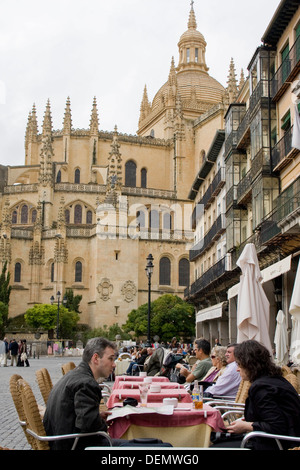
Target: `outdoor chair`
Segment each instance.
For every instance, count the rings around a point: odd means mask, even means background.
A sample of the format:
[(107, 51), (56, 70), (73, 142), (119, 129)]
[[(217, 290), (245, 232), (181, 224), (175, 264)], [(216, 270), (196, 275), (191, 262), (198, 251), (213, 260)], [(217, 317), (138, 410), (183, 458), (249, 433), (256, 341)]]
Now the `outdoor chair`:
[(24, 413), (24, 418), (21, 423), (25, 428), (27, 433), (34, 439), (34, 446), (31, 447), (35, 450), (50, 450), (49, 442), (58, 440), (71, 439), (75, 439), (71, 450), (76, 449), (79, 438), (95, 435), (103, 436), (107, 439), (109, 446), (112, 446), (112, 442), (110, 437), (106, 432), (100, 431), (89, 433), (78, 433), (55, 436), (47, 436), (45, 430), (39, 411), (36, 399), (29, 384), (23, 379), (17, 380), (17, 385), (22, 401)]
[[(255, 431), (248, 433), (243, 439), (241, 446), (242, 449), (245, 448), (247, 442), (251, 439), (257, 437), (267, 438), (275, 440), (278, 446), (279, 450), (284, 450), (280, 440), (291, 441), (300, 443), (300, 437), (297, 437), (282, 435), (271, 434), (259, 431)], [(299, 446), (294, 448), (292, 446), (290, 450), (299, 450)]]
[(21, 375), (15, 374), (10, 377), (10, 390), (13, 401), (18, 415), (19, 421), (24, 432), (26, 438), (29, 444), (33, 450), (39, 450), (34, 439), (31, 435), (27, 433), (26, 429), (27, 429), (25, 413), (20, 392), (18, 385), (18, 381), (22, 379)]
[(76, 368), (76, 367), (75, 363), (71, 361), (72, 362), (69, 362), (61, 366), (62, 372), (63, 376), (64, 375), (71, 370)]
[(49, 373), (47, 369), (46, 368), (42, 368), (42, 369), (36, 371), (36, 376), (38, 385), (45, 404), (46, 406), (47, 404), (48, 398), (51, 391), (53, 387), (53, 384)]

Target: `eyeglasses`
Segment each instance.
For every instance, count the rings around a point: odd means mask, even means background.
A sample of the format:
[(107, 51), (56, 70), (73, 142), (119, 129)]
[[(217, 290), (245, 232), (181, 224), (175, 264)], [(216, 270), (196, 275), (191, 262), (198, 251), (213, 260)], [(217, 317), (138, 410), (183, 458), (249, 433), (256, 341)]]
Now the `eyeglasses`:
[(215, 355), (211, 355), (211, 359), (213, 359), (217, 357)]

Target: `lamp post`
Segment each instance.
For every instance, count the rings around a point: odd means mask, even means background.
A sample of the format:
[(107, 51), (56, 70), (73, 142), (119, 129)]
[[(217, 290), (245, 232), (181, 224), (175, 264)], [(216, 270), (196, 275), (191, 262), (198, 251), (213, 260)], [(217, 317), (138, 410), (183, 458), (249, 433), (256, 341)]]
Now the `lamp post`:
[(147, 264), (145, 269), (147, 277), (148, 277), (148, 321), (147, 336), (147, 340), (146, 347), (151, 347), (150, 332), (150, 324), (151, 304), (151, 278), (153, 271), (154, 266), (153, 263), (153, 258), (152, 254), (149, 254), (147, 258)]
[[(59, 338), (59, 318), (60, 304), (60, 300), (61, 294), (59, 290), (56, 295), (57, 299), (57, 301), (55, 301), (53, 294), (50, 299), (52, 305), (55, 303), (57, 303), (58, 308), (57, 311), (57, 322), (56, 335), (58, 340)], [(66, 294), (61, 302), (65, 305), (67, 302), (67, 301)]]

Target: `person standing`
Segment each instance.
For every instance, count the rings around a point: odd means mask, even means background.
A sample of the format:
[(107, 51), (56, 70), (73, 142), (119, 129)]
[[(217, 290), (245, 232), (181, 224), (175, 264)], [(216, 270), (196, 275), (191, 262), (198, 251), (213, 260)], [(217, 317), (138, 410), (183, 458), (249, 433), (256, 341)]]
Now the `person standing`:
[(11, 357), (11, 366), (15, 365), (14, 364), (14, 362), (17, 366), (18, 358), (18, 354), (19, 346), (15, 339), (12, 339), (12, 340), (9, 345), (9, 349)]
[(6, 336), (3, 341), (4, 341), (5, 347), (4, 358), (4, 362), (3, 367), (7, 367), (7, 361), (9, 353), (9, 346)]

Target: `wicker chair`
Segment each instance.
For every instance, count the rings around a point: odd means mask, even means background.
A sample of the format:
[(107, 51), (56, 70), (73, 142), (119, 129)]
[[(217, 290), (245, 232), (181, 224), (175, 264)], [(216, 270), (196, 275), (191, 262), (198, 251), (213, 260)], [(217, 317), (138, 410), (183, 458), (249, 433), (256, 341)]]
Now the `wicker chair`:
[(299, 393), (299, 389), (297, 376), (293, 373), (292, 372), (286, 375), (285, 374), (285, 379), (293, 386), (298, 393)]
[(19, 421), (21, 425), (27, 440), (29, 444), (34, 450), (39, 450), (34, 439), (31, 435), (27, 433), (26, 417), (19, 388), (18, 385), (18, 381), (22, 379), (21, 375), (15, 374), (10, 377), (10, 390), (13, 401), (19, 418)]
[(67, 439), (74, 439), (74, 443), (72, 449), (73, 450), (75, 449), (79, 439), (82, 437), (87, 437), (93, 435), (97, 435), (105, 437), (108, 441), (108, 446), (113, 446), (109, 435), (105, 432), (101, 431), (89, 433), (83, 433), (69, 434), (57, 436), (47, 436), (45, 430), (39, 411), (35, 397), (29, 384), (24, 379), (18, 379), (17, 384), (22, 401), (25, 416), (26, 428), (26, 432), (33, 437), (35, 444), (34, 450), (50, 450), (49, 442), (51, 441)]
[(49, 373), (47, 369), (46, 368), (42, 368), (42, 369), (36, 371), (36, 376), (38, 385), (45, 404), (46, 406), (47, 404), (48, 398), (51, 391), (53, 387), (53, 384)]
[(75, 363), (73, 362), (69, 362), (67, 363), (63, 365), (62, 364), (61, 370), (62, 368), (62, 374), (64, 375), (71, 370), (75, 369), (76, 367)]

